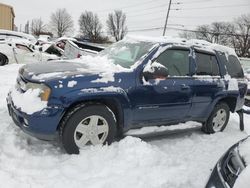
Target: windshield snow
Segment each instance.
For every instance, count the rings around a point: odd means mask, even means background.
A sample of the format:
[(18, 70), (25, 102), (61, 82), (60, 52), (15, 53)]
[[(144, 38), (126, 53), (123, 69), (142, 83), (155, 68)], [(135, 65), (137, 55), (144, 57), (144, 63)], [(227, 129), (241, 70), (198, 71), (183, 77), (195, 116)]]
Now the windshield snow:
[(109, 59), (113, 61), (114, 63), (119, 65), (125, 68), (129, 68), (136, 62), (144, 55), (153, 47), (154, 43), (150, 42), (136, 41), (128, 41), (125, 40), (118, 42), (107, 48), (101, 52), (100, 51), (99, 56), (105, 56)]

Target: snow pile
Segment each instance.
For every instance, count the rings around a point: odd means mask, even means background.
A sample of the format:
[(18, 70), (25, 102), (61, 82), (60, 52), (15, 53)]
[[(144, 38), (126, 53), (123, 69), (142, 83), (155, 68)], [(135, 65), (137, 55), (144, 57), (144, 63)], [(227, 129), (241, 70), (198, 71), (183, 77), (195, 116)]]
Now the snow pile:
[[(166, 188), (196, 188), (205, 187), (207, 181), (212, 169), (220, 157), (229, 147), (247, 136), (247, 133), (239, 131), (239, 119), (237, 114), (231, 114), (229, 123), (224, 132), (208, 135), (202, 133), (199, 128), (196, 130), (188, 130), (162, 137), (147, 138), (143, 141), (137, 138), (127, 137), (109, 146), (105, 146), (87, 147), (81, 151), (80, 155), (68, 155), (63, 152), (57, 143), (38, 140), (23, 133), (19, 128), (15, 126), (11, 118), (9, 117), (5, 99), (10, 88), (15, 84), (19, 65), (15, 64), (0, 67), (0, 117), (1, 121), (0, 138), (0, 179), (2, 187), (11, 188), (17, 187), (20, 188), (34, 187), (39, 188), (62, 187), (79, 188), (77, 187), (96, 188), (146, 188)], [(250, 120), (250, 115), (244, 115), (245, 124), (247, 129)], [(190, 122), (183, 125), (188, 127), (198, 123)], [(156, 127), (152, 132), (157, 132)]]
[(11, 65), (1, 66), (0, 67), (0, 89), (0, 107), (5, 107), (6, 105), (6, 97), (10, 89), (11, 88), (15, 85), (16, 79), (18, 72), (19, 68), (24, 65), (16, 64), (9, 64)]
[(74, 87), (77, 83), (77, 81), (71, 80), (73, 81), (69, 81), (67, 86), (70, 87)]
[(41, 90), (39, 89), (28, 89), (26, 92), (22, 93), (21, 93), (15, 89), (12, 89), (11, 92), (11, 96), (14, 104), (16, 108), (21, 109), (23, 113), (24, 112), (28, 114), (32, 114), (43, 109), (47, 107), (47, 103), (46, 101), (42, 101), (40, 97), (39, 99), (39, 95), (41, 94)]
[(177, 125), (165, 126), (155, 126), (145, 127), (138, 129), (133, 129), (126, 132), (126, 135), (141, 135), (150, 133), (154, 133), (168, 131), (177, 130), (181, 130), (193, 128), (201, 127), (201, 124), (199, 123), (190, 121), (190, 122), (185, 123), (181, 123)]

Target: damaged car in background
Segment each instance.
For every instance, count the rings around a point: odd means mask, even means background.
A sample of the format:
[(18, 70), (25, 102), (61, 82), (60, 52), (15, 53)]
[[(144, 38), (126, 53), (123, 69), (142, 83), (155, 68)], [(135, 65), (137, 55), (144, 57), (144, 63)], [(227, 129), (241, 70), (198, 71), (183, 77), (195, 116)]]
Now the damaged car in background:
[(31, 43), (25, 39), (10, 39), (6, 40), (0, 41), (0, 66), (2, 66), (8, 64), (16, 63), (23, 64), (29, 63), (46, 61), (53, 60), (57, 60), (60, 58), (56, 55), (54, 55), (50, 54), (30, 48)]
[(50, 44), (46, 44), (39, 47), (39, 49), (49, 54), (53, 54), (63, 58), (64, 59), (72, 59), (79, 58), (84, 55), (95, 55), (104, 49), (104, 47), (94, 43), (78, 41), (78, 40), (74, 38), (62, 37), (60, 38), (59, 38), (54, 41), (50, 42)]

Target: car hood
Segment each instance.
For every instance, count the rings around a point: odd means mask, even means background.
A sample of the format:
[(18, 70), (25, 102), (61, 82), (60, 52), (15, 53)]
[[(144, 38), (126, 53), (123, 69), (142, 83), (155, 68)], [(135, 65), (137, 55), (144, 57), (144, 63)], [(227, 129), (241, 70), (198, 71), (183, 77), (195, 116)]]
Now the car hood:
[(19, 71), (20, 75), (25, 79), (31, 81), (44, 81), (51, 80), (56, 78), (58, 79), (68, 77), (66, 76), (79, 75), (83, 76), (90, 75), (94, 75), (102, 73), (101, 66), (100, 69), (101, 70), (95, 69), (95, 71), (88, 66), (83, 63), (72, 63), (65, 61), (56, 62), (50, 61), (51, 62), (41, 63), (35, 63), (26, 65), (22, 67)]

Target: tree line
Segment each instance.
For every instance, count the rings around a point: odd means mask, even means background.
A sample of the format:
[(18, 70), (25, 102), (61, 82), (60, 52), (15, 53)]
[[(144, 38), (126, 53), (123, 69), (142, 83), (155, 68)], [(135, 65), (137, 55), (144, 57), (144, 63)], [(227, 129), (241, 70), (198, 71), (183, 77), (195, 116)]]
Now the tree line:
[[(61, 9), (58, 9), (51, 14), (49, 23), (47, 24), (44, 23), (41, 18), (32, 19), (30, 27), (31, 33), (36, 36), (39, 36), (40, 34), (49, 33), (53, 34), (54, 36), (61, 37), (66, 35), (70, 35), (74, 29), (74, 23), (72, 18), (65, 8)], [(90, 11), (84, 11), (80, 16), (78, 22), (80, 30), (81, 37), (90, 41), (100, 43), (108, 41), (108, 37), (104, 33), (102, 24), (97, 14)], [(117, 41), (121, 40), (127, 32), (126, 19), (126, 15), (120, 10), (116, 10), (113, 12), (108, 14), (108, 17), (106, 21), (107, 30), (107, 34), (111, 36)]]
[[(214, 22), (209, 25), (201, 25), (197, 26), (195, 30), (189, 31), (184, 31), (178, 34), (181, 36), (188, 39), (193, 38), (205, 40), (214, 43), (225, 45), (234, 48), (238, 56), (243, 57), (250, 57), (250, 14), (246, 14), (236, 18), (231, 22)], [(90, 11), (86, 11), (81, 14), (78, 21), (79, 26), (80, 38), (86, 39), (91, 42), (104, 43), (109, 41), (109, 37), (106, 35), (112, 36), (115, 41), (119, 41), (125, 36), (128, 31), (126, 24), (126, 14), (120, 10), (116, 10), (113, 12), (109, 13), (106, 22), (107, 33), (104, 32), (104, 28), (97, 14)], [(32, 34), (38, 36), (43, 33), (49, 32), (53, 33), (54, 36), (61, 37), (72, 33), (74, 28), (74, 23), (72, 18), (65, 8), (61, 9), (58, 9), (51, 14), (49, 23), (45, 25), (41, 18), (36, 18), (31, 21), (30, 29)]]
[(203, 25), (197, 26), (195, 30), (191, 31), (184, 31), (180, 33), (180, 37), (187, 38), (189, 39), (192, 38), (200, 39), (208, 41), (213, 43), (217, 43), (223, 45), (229, 46), (235, 49), (236, 52), (239, 57), (250, 57), (250, 14), (246, 14), (238, 17), (233, 20), (235, 21), (229, 22), (213, 22), (212, 24), (208, 25)]

